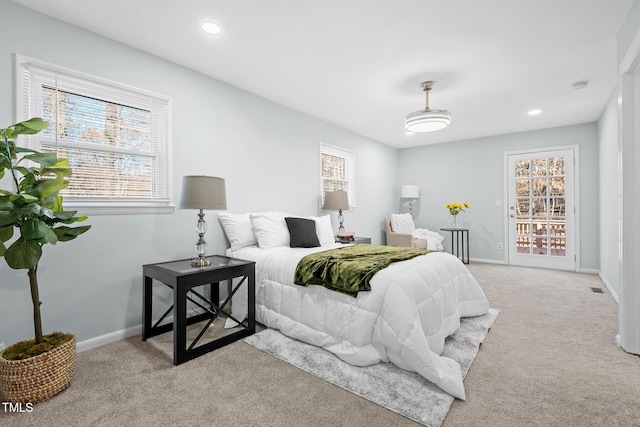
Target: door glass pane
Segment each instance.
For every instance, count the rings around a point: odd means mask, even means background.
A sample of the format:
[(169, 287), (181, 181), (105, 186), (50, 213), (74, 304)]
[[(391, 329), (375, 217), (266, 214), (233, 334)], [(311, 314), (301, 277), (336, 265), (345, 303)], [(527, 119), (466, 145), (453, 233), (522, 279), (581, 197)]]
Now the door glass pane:
[(551, 220), (549, 226), (550, 224), (550, 233), (548, 233), (552, 236), (566, 236), (566, 228), (565, 221), (563, 220)]
[(537, 178), (532, 180), (532, 195), (535, 196), (546, 196), (547, 194), (547, 182), (546, 178)]
[(516, 161), (515, 164), (515, 173), (516, 177), (529, 177), (530, 175), (529, 171), (530, 167), (530, 163), (529, 160), (522, 160), (520, 161)]
[(532, 234), (539, 235), (546, 235), (547, 233), (547, 221), (545, 220), (533, 220), (532, 223)]
[(520, 179), (516, 180), (516, 195), (517, 197), (528, 196), (530, 195), (530, 181), (527, 179)]
[(547, 199), (545, 198), (532, 198), (532, 204), (533, 210), (532, 212), (533, 216), (544, 217), (547, 215)]
[(546, 176), (547, 174), (547, 159), (545, 158), (540, 158), (538, 159), (533, 159), (532, 162), (533, 165), (532, 170), (532, 175), (535, 176)]
[(556, 176), (565, 176), (565, 161), (564, 157), (554, 157), (549, 159), (549, 175)]
[(517, 220), (516, 218), (516, 234), (519, 235), (528, 235), (531, 233), (530, 220), (528, 219), (522, 219), (518, 218)]
[(566, 250), (565, 246), (566, 240), (565, 238), (552, 238), (551, 241), (551, 248), (550, 255), (553, 256), (565, 256)]
[(534, 239), (533, 244), (532, 251), (534, 255), (547, 255), (547, 238), (541, 238), (539, 237)]
[(549, 212), (550, 216), (555, 217), (560, 217), (562, 218), (566, 216), (565, 203), (565, 198), (561, 197), (555, 197), (550, 199), (549, 204), (550, 202), (550, 207)]
[(565, 179), (563, 178), (551, 178), (550, 181), (550, 195), (553, 196), (560, 196), (565, 195)]
[(531, 241), (529, 237), (527, 236), (519, 236), (517, 237), (516, 238), (516, 249), (518, 254), (530, 254), (531, 252)]
[(531, 199), (528, 198), (524, 199), (518, 199), (516, 205), (516, 215), (519, 217), (529, 217), (530, 215), (530, 200)]

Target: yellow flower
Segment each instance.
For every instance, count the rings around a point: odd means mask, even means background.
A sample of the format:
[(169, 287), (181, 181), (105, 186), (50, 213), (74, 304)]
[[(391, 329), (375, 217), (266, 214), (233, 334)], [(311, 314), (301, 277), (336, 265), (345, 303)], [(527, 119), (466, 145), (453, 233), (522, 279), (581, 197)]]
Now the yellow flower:
[(449, 210), (449, 213), (454, 216), (459, 214), (460, 212), (464, 212), (466, 207), (467, 209), (470, 207), (468, 203), (466, 201), (464, 204), (458, 203), (450, 203), (446, 205), (445, 204), (445, 209)]

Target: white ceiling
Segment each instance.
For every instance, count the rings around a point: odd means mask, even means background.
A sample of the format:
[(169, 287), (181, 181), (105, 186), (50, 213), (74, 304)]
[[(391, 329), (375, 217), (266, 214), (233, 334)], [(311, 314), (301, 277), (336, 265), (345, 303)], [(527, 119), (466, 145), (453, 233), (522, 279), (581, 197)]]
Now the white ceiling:
[[(616, 38), (633, 0), (262, 0), (14, 0), (15, 2), (211, 76), (284, 105), (394, 147), (407, 147), (596, 121), (617, 84)], [(450, 126), (439, 132), (405, 135), (403, 116), (426, 106), (420, 82), (434, 79), (430, 108), (451, 110), (453, 118)], [(199, 26), (206, 21), (218, 23), (224, 32), (216, 37), (204, 33)], [(573, 90), (573, 82), (589, 81), (587, 89)], [(537, 107), (543, 113), (532, 118), (526, 113)]]

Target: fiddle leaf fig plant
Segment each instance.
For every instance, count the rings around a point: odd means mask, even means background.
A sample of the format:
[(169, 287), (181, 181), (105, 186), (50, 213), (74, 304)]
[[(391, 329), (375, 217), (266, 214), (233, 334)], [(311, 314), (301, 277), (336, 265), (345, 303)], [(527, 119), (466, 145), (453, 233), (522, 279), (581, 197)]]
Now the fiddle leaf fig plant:
[[(64, 211), (61, 197), (58, 192), (68, 186), (67, 179), (72, 173), (68, 160), (59, 158), (53, 153), (45, 153), (16, 145), (17, 136), (36, 134), (47, 127), (48, 123), (39, 118), (34, 118), (4, 128), (0, 128), (0, 218), (0, 257), (4, 257), (9, 267), (13, 269), (25, 269), (29, 278), (33, 306), (35, 337), (35, 344), (41, 344), (43, 339), (37, 271), (44, 245), (69, 241), (90, 229), (91, 225), (71, 227), (67, 225), (86, 220), (87, 216), (76, 216), (77, 211)], [(4, 188), (6, 182), (13, 188), (8, 189)]]

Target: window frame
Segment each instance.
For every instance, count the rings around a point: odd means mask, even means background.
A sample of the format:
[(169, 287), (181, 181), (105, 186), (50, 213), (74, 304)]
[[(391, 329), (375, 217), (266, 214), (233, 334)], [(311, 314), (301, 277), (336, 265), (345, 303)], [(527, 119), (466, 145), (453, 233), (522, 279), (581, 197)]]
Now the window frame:
[[(95, 197), (65, 197), (65, 208), (69, 210), (78, 210), (84, 214), (101, 215), (173, 213), (175, 209), (173, 202), (172, 137), (171, 98), (166, 96), (29, 57), (15, 53), (15, 107), (16, 123), (34, 117), (43, 117), (41, 89), (43, 85), (51, 86), (86, 97), (91, 97), (110, 102), (150, 111), (152, 131), (159, 142), (158, 147), (152, 152), (157, 165), (152, 169), (151, 183), (154, 193), (151, 198)], [(41, 140), (50, 142), (56, 138), (37, 134), (26, 137), (26, 143), (29, 148), (40, 150)], [(72, 148), (82, 145), (70, 140), (58, 145)], [(103, 152), (112, 152), (115, 148), (109, 147)], [(64, 83), (59, 82), (59, 77)]]
[(320, 148), (319, 163), (320, 169), (319, 176), (320, 194), (319, 199), (320, 209), (324, 209), (324, 185), (325, 178), (322, 174), (322, 156), (325, 154), (343, 158), (345, 159), (345, 173), (346, 177), (344, 181), (348, 182), (348, 193), (349, 211), (357, 207), (356, 190), (356, 155), (355, 151), (334, 145), (322, 142), (320, 142)]

